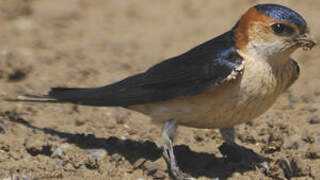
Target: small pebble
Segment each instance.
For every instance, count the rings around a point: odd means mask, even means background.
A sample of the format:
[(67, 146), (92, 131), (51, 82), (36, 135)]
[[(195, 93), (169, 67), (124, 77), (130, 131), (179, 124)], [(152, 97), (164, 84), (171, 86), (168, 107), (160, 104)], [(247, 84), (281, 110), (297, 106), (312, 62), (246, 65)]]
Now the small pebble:
[(153, 173), (153, 177), (156, 179), (163, 179), (167, 176), (166, 175), (163, 171), (159, 170), (158, 169), (155, 173), (154, 175)]
[(240, 177), (241, 175), (241, 173), (237, 172), (236, 172), (232, 174), (232, 177)]
[(51, 155), (51, 158), (58, 158), (62, 159), (65, 154), (64, 153), (62, 149), (61, 148), (57, 148)]
[(20, 178), (20, 176), (13, 174), (15, 175), (12, 175), (11, 179), (12, 177), (12, 180), (19, 180)]
[(82, 164), (84, 165), (80, 165), (79, 169), (86, 170), (87, 169), (86, 165)]
[(314, 107), (312, 108), (310, 108), (309, 111), (311, 113), (317, 112), (318, 110), (318, 108)]
[(110, 160), (116, 162), (117, 162), (121, 161), (122, 157), (120, 154), (116, 153), (112, 155)]
[(28, 176), (24, 174), (23, 176), (22, 174), (22, 179), (24, 180), (28, 180), (30, 178)]
[(33, 21), (31, 20), (33, 19), (25, 18), (20, 18), (16, 20), (15, 20), (14, 24), (17, 29), (17, 30), (22, 31), (29, 31), (33, 29), (34, 25)]
[(127, 139), (125, 136), (121, 136), (121, 140), (123, 140), (123, 141)]
[(310, 135), (310, 133), (306, 131), (304, 131), (301, 136), (301, 138), (304, 142), (308, 143), (312, 143), (316, 140)]
[(133, 166), (135, 169), (141, 167), (146, 161), (146, 159), (142, 158), (138, 159), (133, 165)]
[(107, 155), (107, 151), (104, 149), (90, 149), (86, 151), (93, 157), (93, 158), (97, 160), (101, 159)]
[(319, 177), (320, 173), (320, 166), (315, 166), (311, 168), (311, 176), (315, 177)]
[(313, 116), (307, 121), (311, 124), (319, 124), (320, 123), (320, 119), (319, 116)]
[(195, 133), (194, 138), (197, 142), (200, 142), (204, 140), (204, 139), (201, 135), (197, 134), (196, 135)]
[(71, 163), (67, 163), (64, 165), (64, 169), (68, 171), (71, 170), (75, 169), (74, 168), (72, 164)]
[(311, 146), (307, 151), (305, 155), (306, 157), (307, 158), (312, 160), (316, 159), (320, 159), (320, 147), (317, 145), (313, 145), (315, 146)]
[(144, 167), (149, 173), (153, 173), (154, 172), (158, 169), (159, 169), (159, 165), (155, 163), (153, 163), (149, 161), (148, 161), (144, 163)]
[(292, 141), (288, 141), (286, 144), (286, 148), (291, 149), (295, 149), (295, 150), (299, 148), (299, 142), (298, 142), (295, 140), (290, 140)]

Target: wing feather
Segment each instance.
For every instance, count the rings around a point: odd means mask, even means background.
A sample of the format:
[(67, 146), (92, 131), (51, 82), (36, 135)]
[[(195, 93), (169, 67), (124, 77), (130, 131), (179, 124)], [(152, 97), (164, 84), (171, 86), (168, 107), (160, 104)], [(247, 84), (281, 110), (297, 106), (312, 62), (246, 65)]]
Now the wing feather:
[(114, 106), (126, 106), (164, 100), (177, 97), (195, 95), (214, 87), (226, 81), (230, 75), (236, 76), (238, 72), (242, 70), (242, 58), (237, 52), (233, 38), (232, 31), (231, 31), (204, 43), (179, 56), (168, 59), (150, 68), (145, 72), (127, 78), (113, 84), (98, 88), (53, 88), (48, 95), (50, 97), (59, 101), (70, 102), (89, 105)]

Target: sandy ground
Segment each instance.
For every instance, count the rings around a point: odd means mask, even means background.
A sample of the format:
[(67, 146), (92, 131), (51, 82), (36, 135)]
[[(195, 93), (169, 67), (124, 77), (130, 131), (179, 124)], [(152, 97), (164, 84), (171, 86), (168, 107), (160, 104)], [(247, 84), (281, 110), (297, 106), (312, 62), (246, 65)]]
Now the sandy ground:
[[(186, 0), (94, 0), (0, 0), (0, 96), (14, 97), (25, 94), (45, 94), (52, 86), (75, 86), (80, 87), (105, 85), (144, 70), (155, 63), (169, 57), (177, 55), (231, 28), (243, 12), (254, 4), (261, 1), (238, 0), (216, 1), (200, 0), (196, 1)], [(0, 179), (168, 179), (167, 168), (161, 157), (161, 148), (160, 128), (152, 124), (147, 116), (121, 108), (91, 107), (62, 104), (9, 103), (0, 99)], [(320, 70), (320, 46), (309, 52), (298, 51), (293, 56), (301, 65), (301, 75), (299, 80), (285, 93), (280, 97), (272, 109), (254, 121), (237, 127), (239, 135), (237, 142), (243, 147), (236, 151), (225, 146), (220, 134), (215, 130), (203, 130), (180, 127), (175, 148), (176, 156), (183, 171), (198, 179), (320, 179)], [(277, 1), (300, 12), (308, 22), (316, 39), (320, 39), (320, 1), (314, 0), (307, 1), (291, 0), (289, 1)], [(270, 161), (270, 169), (267, 173), (261, 168), (256, 168), (255, 164), (263, 160)]]

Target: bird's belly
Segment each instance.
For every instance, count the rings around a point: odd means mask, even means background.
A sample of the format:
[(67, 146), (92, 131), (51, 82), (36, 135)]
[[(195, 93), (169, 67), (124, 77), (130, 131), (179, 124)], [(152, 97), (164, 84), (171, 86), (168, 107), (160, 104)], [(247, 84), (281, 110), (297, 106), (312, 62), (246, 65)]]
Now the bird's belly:
[(251, 79), (245, 76), (244, 77), (234, 80), (201, 94), (193, 96), (180, 97), (175, 99), (141, 105), (137, 105), (130, 107), (130, 108), (149, 115), (155, 123), (162, 123), (170, 119), (174, 119), (181, 125), (199, 128), (209, 128), (211, 129), (216, 128), (231, 127), (231, 126), (249, 121), (259, 116), (271, 107), (280, 93), (275, 89), (277, 89), (273, 82), (266, 83), (264, 82), (260, 82), (260, 79)]

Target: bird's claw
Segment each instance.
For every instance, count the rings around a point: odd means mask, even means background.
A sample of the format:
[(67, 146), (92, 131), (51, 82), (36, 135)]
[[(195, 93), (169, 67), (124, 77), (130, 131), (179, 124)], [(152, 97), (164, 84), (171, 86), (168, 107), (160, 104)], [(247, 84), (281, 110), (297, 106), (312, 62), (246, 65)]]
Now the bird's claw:
[(171, 155), (170, 151), (165, 145), (163, 148), (163, 156), (168, 166), (169, 171), (172, 177), (177, 180), (196, 180), (190, 176), (186, 173), (182, 172), (179, 168), (176, 162), (175, 157)]
[(270, 162), (266, 161), (262, 161), (264, 162), (256, 163), (255, 167), (257, 167), (255, 168), (263, 172), (264, 174), (268, 175), (270, 172), (270, 164), (269, 166)]
[[(269, 174), (270, 170), (270, 166), (269, 165), (272, 160), (268, 158), (263, 157), (251, 150), (233, 143), (232, 144), (228, 143), (224, 143), (223, 145), (219, 147), (220, 152), (230, 160), (236, 165), (249, 165), (251, 168), (259, 170), (266, 174)], [(247, 157), (245, 158), (242, 157)]]

